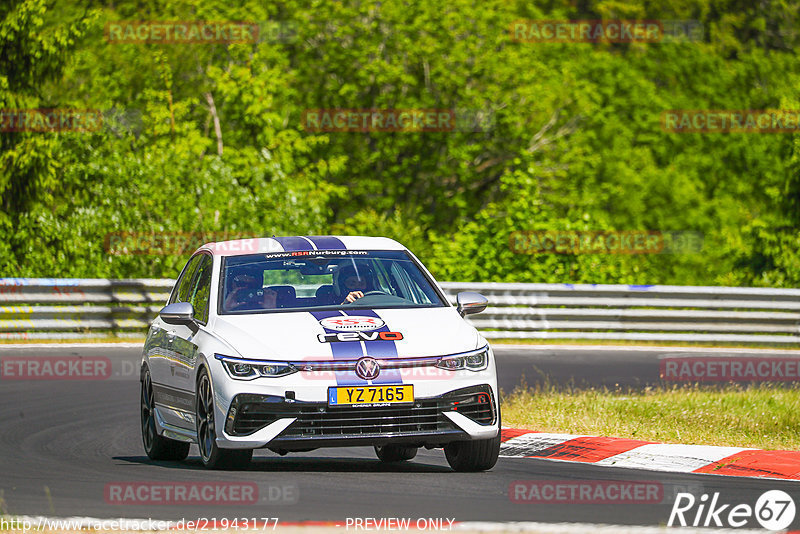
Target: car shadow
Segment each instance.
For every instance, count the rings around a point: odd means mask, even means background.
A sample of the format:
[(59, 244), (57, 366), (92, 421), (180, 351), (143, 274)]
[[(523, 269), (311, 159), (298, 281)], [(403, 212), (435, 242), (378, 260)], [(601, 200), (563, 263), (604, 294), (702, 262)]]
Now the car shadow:
[[(261, 457), (255, 456), (246, 470), (229, 469), (215, 470), (217, 471), (254, 472), (355, 472), (374, 473), (378, 472), (391, 473), (436, 473), (453, 472), (448, 466), (425, 463), (424, 459), (393, 463), (384, 463), (377, 459), (361, 458), (301, 457)], [(161, 468), (180, 470), (205, 470), (199, 457), (191, 456), (183, 461), (154, 461), (145, 456), (114, 456), (114, 460), (131, 464), (149, 465)]]

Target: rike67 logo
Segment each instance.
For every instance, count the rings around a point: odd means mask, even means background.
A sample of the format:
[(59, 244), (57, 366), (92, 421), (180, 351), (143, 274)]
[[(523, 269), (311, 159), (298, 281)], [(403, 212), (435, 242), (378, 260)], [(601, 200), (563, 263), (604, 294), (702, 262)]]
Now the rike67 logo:
[(709, 498), (708, 494), (702, 494), (698, 499), (690, 493), (678, 493), (669, 517), (668, 526), (719, 527), (743, 527), (749, 523), (753, 527), (752, 519), (756, 520), (763, 528), (770, 530), (781, 530), (787, 528), (794, 520), (796, 511), (794, 499), (785, 492), (780, 490), (769, 490), (759, 496), (754, 506), (743, 503), (733, 505), (728, 503), (723, 505), (719, 499), (720, 493), (716, 492)]

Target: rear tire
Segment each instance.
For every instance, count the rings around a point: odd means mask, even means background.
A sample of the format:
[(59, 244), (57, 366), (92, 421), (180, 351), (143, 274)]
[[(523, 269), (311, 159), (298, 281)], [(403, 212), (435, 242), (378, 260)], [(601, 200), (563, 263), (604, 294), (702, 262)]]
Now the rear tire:
[(149, 370), (145, 370), (141, 383), (141, 429), (144, 448), (147, 455), (150, 459), (158, 461), (180, 461), (185, 459), (189, 454), (190, 443), (173, 440), (158, 435), (155, 423), (155, 409), (152, 382)]
[(391, 463), (411, 460), (417, 455), (418, 448), (413, 446), (391, 445), (386, 445), (384, 446), (374, 446), (377, 457), (383, 462), (387, 463)]
[(222, 449), (217, 446), (214, 415), (214, 403), (210, 377), (206, 369), (202, 369), (198, 381), (195, 407), (198, 444), (202, 463), (208, 469), (229, 469), (240, 470), (245, 469), (249, 466), (253, 453), (253, 449)]

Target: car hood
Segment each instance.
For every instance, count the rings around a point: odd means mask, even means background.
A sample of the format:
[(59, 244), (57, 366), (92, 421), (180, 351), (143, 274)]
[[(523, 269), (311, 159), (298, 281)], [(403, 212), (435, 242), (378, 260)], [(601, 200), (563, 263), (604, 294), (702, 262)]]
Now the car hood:
[[(477, 349), (482, 341), (476, 329), (463, 320), (453, 307), (407, 309), (346, 310), (347, 316), (376, 317), (386, 325), (377, 330), (363, 330), (371, 335), (381, 331), (400, 332), (402, 340), (352, 341), (321, 342), (318, 335), (335, 332), (323, 327), (312, 312), (286, 312), (242, 315), (226, 315), (217, 317), (213, 327), (214, 333), (239, 353), (229, 355), (246, 358), (276, 360), (325, 360), (357, 358), (363, 355), (385, 358), (400, 357), (419, 357), (451, 354)], [(327, 312), (335, 317), (344, 316), (338, 312)]]

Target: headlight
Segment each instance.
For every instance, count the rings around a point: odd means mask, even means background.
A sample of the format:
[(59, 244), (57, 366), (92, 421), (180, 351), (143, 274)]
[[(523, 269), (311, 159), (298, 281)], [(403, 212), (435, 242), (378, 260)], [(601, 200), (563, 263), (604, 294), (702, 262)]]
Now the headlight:
[(286, 362), (263, 361), (253, 360), (243, 360), (229, 357), (217, 354), (215, 357), (220, 360), (228, 373), (232, 378), (242, 380), (250, 380), (261, 377), (279, 377), (288, 375), (297, 372), (297, 368)]
[(488, 347), (477, 352), (463, 355), (443, 357), (437, 362), (436, 367), (447, 370), (453, 371), (462, 370), (480, 371), (488, 368)]

